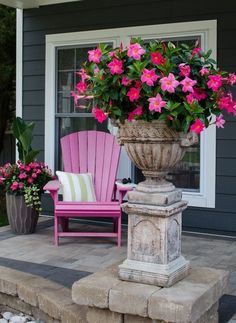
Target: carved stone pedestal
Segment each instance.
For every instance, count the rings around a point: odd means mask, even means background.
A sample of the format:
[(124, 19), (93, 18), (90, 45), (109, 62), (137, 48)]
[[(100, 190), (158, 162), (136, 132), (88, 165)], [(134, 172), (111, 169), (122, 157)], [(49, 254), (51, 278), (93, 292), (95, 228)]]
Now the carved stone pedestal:
[[(186, 276), (188, 274), (189, 264), (181, 254), (181, 238), (182, 212), (187, 206), (187, 202), (181, 200), (181, 194), (179, 190), (175, 190), (167, 193), (143, 193), (138, 191), (130, 192), (128, 197), (129, 202), (123, 205), (123, 209), (128, 215), (129, 220), (128, 229), (128, 244), (127, 259), (119, 267), (119, 279), (165, 287), (169, 287)], [(138, 204), (143, 201), (153, 204)]]

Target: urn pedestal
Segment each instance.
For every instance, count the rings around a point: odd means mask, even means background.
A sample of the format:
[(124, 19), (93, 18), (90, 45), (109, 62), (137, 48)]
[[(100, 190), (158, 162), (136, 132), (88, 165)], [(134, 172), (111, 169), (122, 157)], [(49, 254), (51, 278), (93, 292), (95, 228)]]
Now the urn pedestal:
[[(141, 204), (129, 202), (123, 205), (123, 209), (128, 215), (128, 244), (127, 259), (119, 267), (119, 277), (124, 280), (166, 287), (173, 285), (177, 281), (183, 278), (188, 274), (189, 264), (181, 254), (182, 211), (187, 207), (187, 202), (180, 200), (168, 205), (159, 205)], [(129, 200), (135, 199), (136, 191), (129, 193)]]
[(182, 158), (185, 152), (186, 148), (196, 142), (197, 138), (191, 134), (184, 135), (171, 129), (163, 122), (156, 121), (150, 123), (142, 121), (138, 121), (131, 123), (126, 123), (120, 126), (118, 138), (120, 143), (124, 145), (129, 156), (136, 166), (140, 168), (147, 179), (143, 182), (139, 183), (135, 191), (128, 193), (128, 203), (123, 204), (122, 208), (128, 215), (128, 242), (127, 259), (120, 265), (118, 274), (120, 279), (135, 282), (154, 285), (164, 287), (168, 287), (182, 279), (188, 274), (189, 264), (181, 254), (182, 211), (186, 209), (188, 203), (182, 200), (182, 195), (181, 190), (176, 189), (174, 185), (165, 179), (167, 174)]

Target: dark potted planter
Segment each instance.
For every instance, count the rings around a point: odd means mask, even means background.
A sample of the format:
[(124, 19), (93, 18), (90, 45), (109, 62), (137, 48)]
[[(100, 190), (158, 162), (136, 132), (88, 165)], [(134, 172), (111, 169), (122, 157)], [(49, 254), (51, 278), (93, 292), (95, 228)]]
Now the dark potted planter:
[(16, 234), (30, 234), (35, 232), (36, 226), (38, 221), (39, 213), (34, 208), (28, 207), (27, 206), (23, 195), (18, 195), (7, 193), (6, 194), (6, 202), (8, 218), (11, 229), (12, 232)]

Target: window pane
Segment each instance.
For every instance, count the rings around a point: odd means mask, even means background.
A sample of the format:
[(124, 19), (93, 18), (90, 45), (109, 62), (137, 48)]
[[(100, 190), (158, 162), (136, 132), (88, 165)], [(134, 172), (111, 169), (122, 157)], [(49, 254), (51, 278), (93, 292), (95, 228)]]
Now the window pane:
[(70, 49), (66, 48), (68, 49), (59, 49), (57, 50), (58, 54), (58, 70), (74, 70), (75, 68), (75, 50), (74, 48)]
[(167, 179), (174, 183), (175, 186), (184, 189), (199, 191), (200, 187), (200, 139), (198, 145), (191, 147), (188, 148), (183, 159), (176, 165), (172, 172), (168, 175)]
[(57, 106), (57, 112), (60, 113), (72, 113), (74, 109), (74, 101), (70, 91), (63, 91), (58, 93)]
[(58, 91), (70, 91), (74, 90), (74, 72), (58, 72)]

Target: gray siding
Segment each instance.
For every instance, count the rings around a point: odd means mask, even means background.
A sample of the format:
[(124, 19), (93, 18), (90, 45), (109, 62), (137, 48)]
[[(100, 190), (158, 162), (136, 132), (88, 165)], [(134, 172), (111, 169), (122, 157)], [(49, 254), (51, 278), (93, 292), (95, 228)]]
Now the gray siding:
[[(36, 124), (34, 144), (41, 150), (40, 159), (44, 158), (43, 146), (44, 140), (44, 106), (45, 100), (44, 96), (45, 76), (45, 35), (57, 33), (119, 27), (154, 24), (179, 22), (199, 20), (217, 19), (218, 23), (218, 64), (221, 68), (231, 71), (236, 71), (236, 26), (235, 22), (236, 16), (236, 4), (235, 0), (216, 1), (212, 0), (200, 0), (196, 2), (185, 0), (121, 0), (117, 1), (103, 0), (98, 1), (92, 0), (88, 0), (80, 2), (61, 5), (47, 6), (31, 10), (24, 10), (24, 48), (23, 67), (24, 71), (23, 80), (23, 115), (26, 120), (34, 120)], [(190, 230), (200, 230), (236, 233), (236, 122), (232, 117), (227, 116), (228, 122), (224, 130), (217, 131), (217, 160), (216, 183), (216, 209), (190, 208), (184, 213), (184, 227)]]

